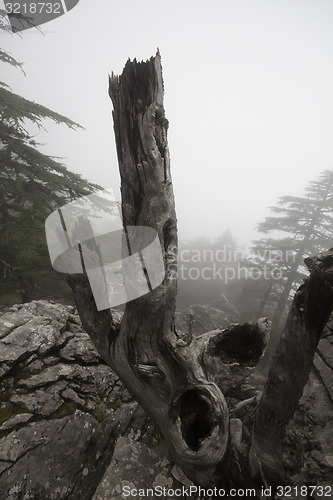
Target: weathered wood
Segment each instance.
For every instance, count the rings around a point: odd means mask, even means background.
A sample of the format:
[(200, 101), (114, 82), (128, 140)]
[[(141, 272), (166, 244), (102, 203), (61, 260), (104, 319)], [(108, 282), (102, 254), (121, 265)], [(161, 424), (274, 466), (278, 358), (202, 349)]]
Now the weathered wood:
[(333, 307), (333, 250), (305, 260), (311, 272), (309, 277), (301, 286), (295, 295), (269, 374), (268, 379), (255, 415), (250, 456), (251, 476), (259, 478), (270, 485), (281, 484), (284, 479), (284, 471), (282, 459), (283, 441), (287, 425), (295, 410), (309, 376), (316, 348)]
[[(167, 139), (168, 122), (165, 117), (163, 105), (163, 87), (160, 54), (144, 63), (128, 62), (121, 77), (110, 77), (110, 94), (114, 108), (113, 116), (121, 182), (123, 223), (127, 225), (150, 226), (158, 231), (165, 267), (165, 277), (163, 283), (147, 295), (127, 304), (122, 322), (119, 336), (111, 347), (110, 353), (112, 365), (134, 396), (158, 424), (166, 440), (173, 458), (179, 463), (188, 475), (201, 484), (209, 484), (217, 465), (224, 456), (228, 439), (228, 414), (226, 402), (219, 388), (213, 383), (206, 384), (204, 373), (198, 363), (185, 363), (177, 349), (173, 320), (175, 309), (176, 286), (175, 273), (177, 261), (177, 231), (174, 199), (170, 171), (170, 160)], [(153, 377), (138, 367), (154, 365), (159, 377)]]
[[(221, 332), (212, 332), (188, 345), (177, 336), (174, 324), (176, 291), (177, 249), (177, 233), (175, 207), (170, 171), (170, 158), (167, 140), (168, 122), (165, 117), (163, 105), (163, 87), (160, 54), (146, 62), (128, 61), (121, 77), (111, 75), (109, 91), (113, 104), (114, 126), (121, 179), (122, 209), (123, 222), (125, 226), (149, 226), (157, 231), (162, 249), (165, 271), (163, 283), (146, 295), (127, 303), (120, 327), (114, 323), (110, 311), (96, 311), (86, 277), (74, 275), (69, 278), (83, 324), (100, 353), (120, 377), (137, 400), (158, 425), (166, 441), (172, 456), (190, 478), (202, 485), (212, 485), (220, 482), (220, 467), (227, 449), (229, 434), (228, 408), (221, 387), (225, 389), (234, 377), (229, 373), (238, 369), (238, 382), (248, 374), (246, 366), (253, 367), (265, 348), (267, 325), (257, 324), (239, 325)], [(256, 345), (254, 354), (237, 362), (237, 349), (242, 349), (242, 340), (246, 339)], [(237, 338), (237, 343), (229, 340), (233, 330)]]
[[(110, 311), (97, 311), (87, 277), (75, 275), (69, 277), (83, 325), (101, 354), (122, 380), (132, 394), (160, 428), (173, 459), (193, 481), (202, 486), (247, 487), (283, 481), (283, 470), (281, 458), (282, 442), (286, 426), (293, 413), (307, 379), (316, 345), (333, 304), (332, 279), (332, 252), (313, 262), (310, 279), (297, 292), (265, 390), (259, 403), (260, 394), (244, 394), (245, 401), (236, 406), (230, 418), (225, 395), (240, 394), (239, 387), (262, 356), (267, 343), (269, 325), (266, 320), (240, 325), (232, 325), (224, 330), (211, 331), (195, 339), (177, 334), (174, 322), (177, 266), (177, 234), (175, 206), (170, 171), (170, 158), (167, 140), (168, 123), (163, 109), (163, 86), (160, 54), (146, 62), (128, 61), (121, 76), (111, 75), (109, 93), (114, 107), (113, 116), (121, 182), (123, 226), (149, 226), (157, 231), (161, 245), (165, 270), (164, 280), (159, 286), (145, 295), (127, 303), (121, 325), (115, 322)], [(247, 418), (239, 419), (248, 408)]]

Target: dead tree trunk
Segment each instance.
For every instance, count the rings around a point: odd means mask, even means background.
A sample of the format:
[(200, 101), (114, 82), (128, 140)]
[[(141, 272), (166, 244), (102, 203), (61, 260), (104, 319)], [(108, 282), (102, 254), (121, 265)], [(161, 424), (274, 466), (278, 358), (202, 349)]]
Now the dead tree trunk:
[(271, 366), (267, 383), (255, 415), (250, 460), (252, 475), (259, 477), (271, 484), (281, 484), (284, 479), (284, 473), (282, 460), (283, 440), (287, 425), (295, 410), (309, 376), (316, 348), (333, 307), (333, 248), (330, 251), (312, 258), (305, 259), (305, 263), (311, 271), (310, 277), (300, 287), (295, 295), (286, 323)]
[[(269, 389), (279, 375), (272, 371), (269, 384), (259, 405), (251, 438), (251, 426), (248, 430), (237, 415), (246, 404), (253, 410), (259, 399), (254, 397), (238, 405), (230, 416), (224, 394), (231, 394), (256, 365), (266, 346), (268, 326), (267, 321), (232, 326), (222, 331), (209, 332), (187, 344), (174, 327), (177, 257), (177, 234), (175, 209), (171, 178), (167, 132), (168, 126), (163, 107), (163, 87), (160, 54), (146, 62), (128, 61), (121, 77), (111, 75), (109, 91), (114, 107), (114, 124), (121, 180), (123, 222), (125, 226), (148, 226), (157, 230), (162, 249), (166, 276), (162, 284), (147, 294), (126, 304), (125, 312), (120, 326), (114, 322), (110, 310), (97, 311), (87, 277), (80, 275), (69, 275), (69, 282), (74, 292), (77, 306), (83, 325), (106, 362), (114, 369), (133, 395), (160, 428), (173, 458), (193, 481), (201, 485), (246, 486), (263, 484), (265, 478), (269, 481), (277, 470), (280, 478), (280, 457), (273, 463), (274, 435), (281, 437), (292, 412), (285, 409), (290, 400), (284, 401), (285, 391), (291, 391), (294, 408), (306, 381), (315, 345), (332, 304), (332, 289), (329, 284), (318, 320), (313, 316), (311, 284), (307, 285), (307, 300), (305, 310), (301, 313), (297, 302), (297, 314), (285, 332), (289, 345), (303, 344), (303, 334), (307, 339), (304, 354), (306, 365), (303, 369), (288, 357), (281, 363), (280, 357), (276, 361), (277, 370), (302, 370), (295, 387), (290, 389), (288, 376), (282, 388), (275, 392)], [(281, 416), (281, 423), (266, 425), (264, 436), (260, 437), (260, 427), (267, 414), (274, 411), (274, 397)], [(257, 455), (268, 452), (271, 468), (263, 473), (263, 465)], [(290, 330), (296, 321), (298, 336), (292, 337)], [(300, 321), (309, 314), (311, 321)]]

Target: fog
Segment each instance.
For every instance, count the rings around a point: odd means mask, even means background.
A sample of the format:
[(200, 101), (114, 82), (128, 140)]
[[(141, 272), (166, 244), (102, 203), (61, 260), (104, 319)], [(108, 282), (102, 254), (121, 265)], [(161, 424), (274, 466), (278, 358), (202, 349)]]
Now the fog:
[(288, 194), (301, 196), (309, 181), (316, 179), (321, 171), (333, 168), (333, 3), (329, 0), (236, 0), (163, 2), (154, 0), (112, 2), (107, 0), (91, 3), (86, 0), (80, 0), (79, 4), (67, 14), (42, 26), (42, 33), (33, 28), (17, 35), (1, 32), (1, 46), (23, 64), (26, 75), (8, 65), (1, 64), (1, 80), (10, 85), (13, 91), (67, 116), (83, 126), (86, 130), (71, 131), (66, 126), (45, 122), (48, 132), (36, 131), (36, 140), (42, 143), (41, 151), (61, 158), (67, 168), (100, 185), (120, 190), (112, 120), (112, 106), (108, 94), (108, 75), (111, 71), (120, 74), (127, 58), (145, 60), (160, 50), (164, 74), (166, 115), (169, 121), (169, 144), (180, 236), (183, 241), (202, 235), (214, 239), (229, 227), (240, 245), (246, 245), (257, 236), (256, 226), (269, 212), (268, 207), (276, 204), (278, 197)]

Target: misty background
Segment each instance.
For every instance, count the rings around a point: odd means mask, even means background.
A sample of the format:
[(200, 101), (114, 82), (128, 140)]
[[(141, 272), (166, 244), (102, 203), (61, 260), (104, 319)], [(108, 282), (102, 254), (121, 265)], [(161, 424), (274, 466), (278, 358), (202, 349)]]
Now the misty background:
[(18, 35), (1, 32), (1, 47), (22, 63), (26, 76), (8, 65), (3, 65), (1, 79), (11, 86), (14, 92), (67, 116), (83, 126), (86, 130), (70, 131), (64, 126), (46, 122), (47, 132), (35, 131), (37, 141), (44, 144), (39, 149), (44, 153), (62, 158), (67, 168), (106, 188), (111, 186), (118, 196), (119, 180), (112, 117), (112, 106), (108, 94), (108, 73), (120, 74), (127, 59), (145, 60), (155, 54), (158, 46), (161, 53), (164, 75), (166, 115), (169, 121), (169, 143), (180, 240), (192, 239), (201, 235), (214, 239), (230, 228), (239, 245), (247, 246), (256, 236), (256, 227), (282, 195), (303, 195), (306, 185), (323, 171), (333, 167), (333, 56), (333, 3), (329, 0), (303, 1), (232, 0), (196, 2), (128, 1), (118, 2), (103, 0), (94, 3), (82, 0), (67, 14), (42, 26), (42, 33), (33, 28)]

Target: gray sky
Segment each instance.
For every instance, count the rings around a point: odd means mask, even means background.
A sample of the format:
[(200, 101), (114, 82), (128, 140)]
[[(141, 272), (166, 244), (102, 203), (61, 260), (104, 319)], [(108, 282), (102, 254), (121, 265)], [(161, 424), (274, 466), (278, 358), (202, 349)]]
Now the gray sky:
[(111, 112), (112, 108), (108, 93), (108, 73), (113, 72), (120, 74), (127, 58), (147, 59), (160, 49), (164, 74), (166, 115), (170, 122), (169, 139), (176, 204), (181, 239), (194, 238), (200, 235), (216, 238), (229, 227), (241, 246), (259, 235), (254, 228), (269, 212), (267, 207), (276, 204), (278, 197), (286, 194), (301, 195), (309, 181), (314, 180), (322, 170), (333, 169), (333, 2), (329, 0), (176, 0), (163, 1), (153, 0), (94, 1), (80, 0), (79, 4), (67, 14), (42, 26), (44, 35), (33, 29), (14, 36), (1, 31), (1, 46), (24, 64), (26, 77), (8, 65), (2, 65), (2, 80), (9, 84), (13, 91), (65, 115), (84, 126), (87, 130), (74, 132), (51, 123), (45, 123), (49, 133), (39, 133), (36, 139), (46, 144), (42, 152), (63, 157), (67, 168), (105, 187), (118, 188), (119, 183)]

